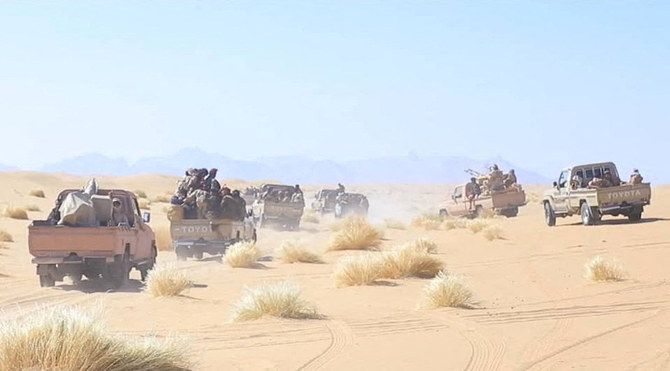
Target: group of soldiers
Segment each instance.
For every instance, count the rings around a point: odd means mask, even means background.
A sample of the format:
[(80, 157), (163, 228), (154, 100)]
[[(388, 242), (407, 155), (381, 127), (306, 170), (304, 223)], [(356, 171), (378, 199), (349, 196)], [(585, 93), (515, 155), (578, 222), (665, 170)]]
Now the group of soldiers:
[(302, 190), (297, 183), (292, 189), (276, 189), (273, 187), (269, 187), (261, 194), (261, 198), (267, 201), (271, 202), (294, 203), (304, 203), (304, 195)]
[(221, 218), (239, 220), (244, 220), (247, 214), (246, 207), (246, 202), (241, 196), (239, 190), (232, 190), (225, 185), (222, 187), (216, 178), (218, 170), (215, 168), (208, 170), (203, 168), (199, 169), (194, 168), (190, 168), (185, 171), (184, 177), (178, 182), (177, 189), (171, 199), (171, 204), (181, 206), (184, 212), (183, 214), (185, 219), (207, 218)]
[[(605, 169), (603, 172), (601, 177), (595, 177), (589, 181), (587, 186), (590, 188), (605, 188), (614, 186), (618, 186), (626, 183), (619, 179), (616, 175), (613, 175), (609, 169)], [(629, 178), (629, 184), (638, 184), (642, 183), (643, 178), (638, 169), (633, 169), (633, 170)], [(571, 181), (571, 188), (574, 189), (581, 188), (582, 186), (583, 179), (576, 175)]]
[(499, 168), (497, 164), (494, 164), (489, 167), (489, 172), (486, 174), (480, 174), (472, 170), (465, 170), (473, 175), (478, 175), (470, 178), (470, 182), (466, 184), (465, 189), (466, 197), (469, 203), (469, 209), (473, 210), (475, 200), (482, 194), (487, 195), (493, 192), (503, 192), (507, 190), (520, 189), (517, 183), (517, 178), (514, 169), (509, 170), (509, 172), (505, 174)]

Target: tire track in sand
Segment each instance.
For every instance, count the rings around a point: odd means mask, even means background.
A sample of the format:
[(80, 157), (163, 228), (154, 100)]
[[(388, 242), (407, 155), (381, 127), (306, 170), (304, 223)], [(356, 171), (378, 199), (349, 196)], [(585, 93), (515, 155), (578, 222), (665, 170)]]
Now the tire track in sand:
[(322, 352), (310, 360), (298, 369), (308, 371), (317, 370), (321, 369), (338, 356), (345, 352), (350, 347), (353, 345), (355, 337), (350, 327), (345, 323), (341, 321), (329, 321), (325, 323), (330, 333), (331, 340), (329, 346)]
[(492, 335), (488, 336), (484, 336), (475, 329), (467, 328), (466, 324), (456, 320), (446, 317), (446, 313), (438, 314), (430, 314), (435, 319), (457, 330), (460, 335), (468, 341), (471, 351), (465, 370), (472, 371), (484, 371), (500, 369), (503, 358), (506, 351), (506, 343)]

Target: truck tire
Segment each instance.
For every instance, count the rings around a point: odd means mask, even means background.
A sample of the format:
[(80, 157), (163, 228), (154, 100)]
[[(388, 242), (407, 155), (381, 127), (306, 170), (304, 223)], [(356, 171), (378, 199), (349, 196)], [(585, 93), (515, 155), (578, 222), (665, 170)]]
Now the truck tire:
[(595, 217), (593, 208), (589, 207), (587, 203), (583, 202), (581, 205), (580, 212), (582, 223), (584, 226), (593, 225), (596, 223), (596, 215)]
[(156, 262), (157, 252), (155, 245), (152, 248), (152, 255), (150, 261), (150, 263), (140, 268), (141, 282), (145, 282), (148, 276), (150, 269), (151, 271), (154, 267)]
[(43, 275), (39, 275), (40, 286), (43, 287), (54, 287), (55, 285), (55, 281), (51, 275), (49, 274), (41, 274)]
[(175, 250), (175, 251), (177, 258), (178, 261), (186, 261), (188, 257), (188, 252), (187, 248), (181, 246), (177, 246)]
[(479, 218), (483, 217), (484, 211), (483, 207), (480, 205), (479, 205), (475, 207), (474, 216), (475, 218)]
[(124, 253), (122, 257), (113, 263), (107, 269), (110, 282), (117, 288), (124, 286), (129, 280), (130, 264), (130, 257), (128, 253)]
[(628, 216), (630, 222), (637, 222), (641, 220), (642, 216), (643, 209), (640, 207), (636, 207), (634, 208), (633, 208)]
[(556, 225), (556, 216), (554, 211), (550, 203), (548, 202), (544, 202), (545, 221), (547, 225), (551, 227)]
[(447, 218), (448, 217), (448, 213), (446, 209), (440, 209), (439, 212), (439, 217), (443, 220)]
[(515, 217), (518, 215), (518, 207), (513, 207), (515, 208), (510, 208), (502, 210), (501, 210), (500, 214), (508, 218)]

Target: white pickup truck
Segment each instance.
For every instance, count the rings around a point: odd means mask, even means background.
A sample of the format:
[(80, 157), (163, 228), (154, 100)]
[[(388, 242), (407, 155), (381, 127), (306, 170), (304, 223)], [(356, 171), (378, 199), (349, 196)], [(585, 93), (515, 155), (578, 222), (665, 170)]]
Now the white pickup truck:
[[(611, 162), (604, 162), (569, 167), (562, 170), (557, 181), (553, 183), (553, 188), (544, 192), (543, 201), (545, 219), (547, 226), (555, 226), (557, 217), (565, 217), (580, 214), (583, 225), (593, 225), (600, 221), (603, 215), (626, 216), (632, 222), (640, 221), (645, 206), (650, 204), (651, 196), (651, 187), (649, 183), (640, 183), (636, 184), (621, 182), (616, 166)], [(594, 184), (594, 180), (607, 178), (606, 172), (611, 179), (598, 186)]]

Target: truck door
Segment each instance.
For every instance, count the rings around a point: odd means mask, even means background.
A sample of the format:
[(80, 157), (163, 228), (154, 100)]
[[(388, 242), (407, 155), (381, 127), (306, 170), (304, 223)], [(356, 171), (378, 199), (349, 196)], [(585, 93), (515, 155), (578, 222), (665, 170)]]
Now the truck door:
[(454, 190), (451, 196), (451, 200), (447, 209), (449, 215), (458, 216), (468, 215), (468, 202), (465, 198), (464, 193), (464, 186), (457, 186)]
[(569, 194), (570, 188), (569, 179), (570, 171), (565, 169), (560, 175), (557, 183), (553, 190), (554, 207), (555, 211), (560, 213), (567, 212), (568, 204), (567, 206), (567, 201)]
[(134, 244), (131, 248), (131, 253), (135, 259), (144, 259), (150, 257), (152, 253), (152, 244), (154, 236), (149, 226), (144, 222), (138, 205), (136, 199), (131, 199), (133, 207), (134, 221), (132, 228), (136, 238), (135, 239)]

